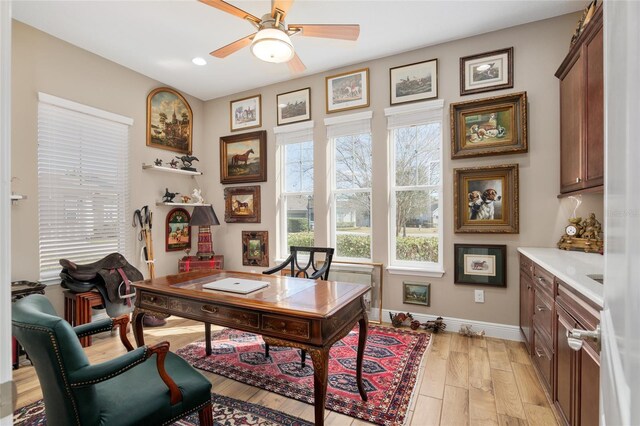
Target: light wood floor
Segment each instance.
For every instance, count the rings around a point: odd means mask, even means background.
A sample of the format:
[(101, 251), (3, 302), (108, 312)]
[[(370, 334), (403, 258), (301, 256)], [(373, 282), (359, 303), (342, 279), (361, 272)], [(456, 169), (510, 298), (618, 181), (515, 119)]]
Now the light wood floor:
[[(419, 373), (418, 384), (408, 415), (407, 425), (418, 426), (441, 425), (553, 425), (557, 423), (522, 343), (490, 338), (467, 338), (454, 333), (435, 334)], [(313, 406), (205, 371), (200, 371), (212, 381), (214, 393), (262, 405), (300, 417), (312, 422), (314, 415)], [(203, 336), (203, 325), (192, 321), (171, 317), (165, 327), (144, 330), (147, 345), (168, 339), (173, 351)], [(21, 407), (41, 399), (42, 395), (34, 368), (24, 361), (20, 368), (13, 372), (18, 391), (17, 407)], [(95, 338), (92, 346), (86, 349), (92, 363), (101, 362), (125, 352), (118, 338), (106, 336), (102, 338)], [(328, 425), (363, 425), (368, 423), (327, 410), (325, 420)]]

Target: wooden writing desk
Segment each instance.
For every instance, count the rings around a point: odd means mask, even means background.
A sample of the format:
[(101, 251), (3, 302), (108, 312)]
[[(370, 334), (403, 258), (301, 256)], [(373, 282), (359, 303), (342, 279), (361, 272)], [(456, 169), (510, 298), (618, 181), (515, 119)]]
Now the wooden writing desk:
[[(286, 346), (304, 349), (310, 354), (314, 369), (315, 425), (323, 425), (327, 386), (329, 350), (333, 344), (348, 334), (355, 324), (359, 323), (359, 341), (357, 355), (357, 382), (360, 395), (366, 402), (367, 396), (362, 383), (362, 363), (368, 328), (363, 295), (370, 289), (369, 285), (304, 279), (275, 275), (265, 275), (226, 271), (198, 271), (137, 282), (133, 284), (137, 291), (134, 315), (134, 336), (139, 347), (144, 344), (142, 318), (146, 310), (168, 314), (255, 333), (262, 335), (267, 344), (279, 346)], [(202, 289), (202, 284), (228, 277), (235, 277), (269, 282), (269, 287), (246, 295)], [(211, 342), (207, 342), (209, 355)]]

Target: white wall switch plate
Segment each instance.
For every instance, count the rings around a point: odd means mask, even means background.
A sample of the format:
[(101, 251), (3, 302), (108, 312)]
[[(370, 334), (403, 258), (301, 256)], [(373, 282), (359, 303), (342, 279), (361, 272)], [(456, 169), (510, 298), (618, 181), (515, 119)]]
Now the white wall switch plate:
[(484, 303), (484, 290), (475, 290), (474, 297), (475, 302), (478, 303)]

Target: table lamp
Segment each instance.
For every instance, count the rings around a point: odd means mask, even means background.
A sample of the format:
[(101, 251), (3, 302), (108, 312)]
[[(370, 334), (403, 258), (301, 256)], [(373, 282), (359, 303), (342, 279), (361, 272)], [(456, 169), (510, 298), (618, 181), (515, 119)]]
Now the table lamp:
[(211, 259), (214, 255), (210, 226), (220, 224), (212, 206), (195, 206), (190, 221), (190, 226), (199, 226), (198, 239), (198, 251), (196, 255), (199, 259)]

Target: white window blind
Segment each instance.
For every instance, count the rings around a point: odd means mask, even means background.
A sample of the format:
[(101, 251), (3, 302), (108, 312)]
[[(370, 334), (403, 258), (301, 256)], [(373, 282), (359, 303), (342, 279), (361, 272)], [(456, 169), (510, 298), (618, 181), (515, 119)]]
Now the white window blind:
[(305, 122), (282, 126), (274, 127), (274, 133), (276, 137), (276, 141), (277, 145), (283, 145), (307, 142), (308, 141), (313, 141), (313, 133), (314, 121), (307, 121)]
[(129, 127), (133, 121), (128, 118), (41, 93), (38, 106), (38, 160), (39, 238), (40, 279), (44, 281), (57, 277), (60, 270), (59, 259), (68, 258), (79, 263), (93, 262), (112, 252), (119, 252), (127, 256), (126, 235), (130, 222), (127, 218), (129, 191), (128, 167)]
[(371, 133), (371, 121), (373, 113), (372, 111), (367, 111), (363, 112), (335, 117), (324, 118), (324, 122), (327, 129), (327, 139), (334, 139), (341, 136), (348, 136)]

